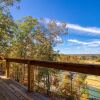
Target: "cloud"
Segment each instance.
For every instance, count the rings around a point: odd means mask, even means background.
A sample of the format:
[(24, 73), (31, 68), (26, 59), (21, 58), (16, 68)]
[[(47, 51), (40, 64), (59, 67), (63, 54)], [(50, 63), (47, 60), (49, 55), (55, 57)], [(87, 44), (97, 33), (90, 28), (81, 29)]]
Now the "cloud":
[(89, 41), (89, 42), (80, 41), (76, 39), (71, 39), (67, 40), (67, 41), (74, 44), (78, 44), (83, 46), (96, 47), (100, 46), (100, 41), (98, 40)]
[(95, 34), (100, 35), (100, 28), (96, 27), (83, 27), (79, 25), (75, 24), (67, 24), (66, 28), (67, 27), (70, 29), (81, 32), (91, 33), (97, 35)]
[[(89, 27), (84, 27), (80, 25), (76, 24), (66, 23), (66, 28), (68, 28), (70, 30), (76, 31), (81, 33), (85, 32), (83, 33), (88, 33), (96, 35), (100, 35), (100, 27), (95, 27), (97, 26), (91, 27), (87, 26)], [(48, 24), (51, 20), (52, 19), (45, 18), (45, 19), (41, 21), (40, 19), (39, 22), (41, 22), (45, 24)], [(63, 25), (62, 24), (62, 22), (58, 21), (55, 20), (56, 24), (59, 26)]]

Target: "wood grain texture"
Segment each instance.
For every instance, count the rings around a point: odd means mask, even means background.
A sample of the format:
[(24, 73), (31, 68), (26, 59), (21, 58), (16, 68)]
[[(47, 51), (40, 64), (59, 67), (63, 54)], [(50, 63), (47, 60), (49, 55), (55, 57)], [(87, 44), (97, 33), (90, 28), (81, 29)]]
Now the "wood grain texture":
[(74, 63), (60, 62), (42, 61), (37, 60), (27, 59), (13, 58), (5, 58), (8, 62), (12, 62), (19, 63), (27, 64), (30, 63), (30, 65), (34, 65), (42, 67), (51, 68), (62, 70), (64, 70), (69, 71), (82, 73), (87, 74), (97, 75), (100, 76), (100, 63), (99, 65), (93, 64), (82, 64)]

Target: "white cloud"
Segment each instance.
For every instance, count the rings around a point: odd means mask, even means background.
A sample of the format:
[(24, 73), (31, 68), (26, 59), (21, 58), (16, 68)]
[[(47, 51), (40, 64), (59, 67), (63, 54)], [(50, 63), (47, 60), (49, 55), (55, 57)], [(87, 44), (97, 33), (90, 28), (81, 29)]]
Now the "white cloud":
[[(87, 26), (89, 27), (84, 27), (80, 25), (76, 24), (74, 24), (66, 23), (66, 28), (70, 28), (69, 29), (82, 33), (81, 32), (94, 34), (95, 35), (100, 35), (100, 27), (94, 27), (96, 26), (92, 27)], [(47, 25), (50, 21), (50, 19), (46, 18), (42, 21), (45, 25), (46, 23)], [(62, 23), (60, 21), (55, 21), (59, 27)], [(40, 21), (41, 23), (41, 20), (39, 20)]]
[(100, 35), (100, 28), (96, 27), (83, 27), (79, 25), (75, 24), (67, 24), (66, 28), (67, 27), (70, 29), (81, 32), (91, 33), (96, 35), (96, 34)]
[(80, 41), (76, 39), (71, 39), (67, 40), (67, 41), (74, 44), (84, 45), (83, 46), (96, 47), (100, 46), (100, 41), (98, 40), (90, 41), (88, 42)]

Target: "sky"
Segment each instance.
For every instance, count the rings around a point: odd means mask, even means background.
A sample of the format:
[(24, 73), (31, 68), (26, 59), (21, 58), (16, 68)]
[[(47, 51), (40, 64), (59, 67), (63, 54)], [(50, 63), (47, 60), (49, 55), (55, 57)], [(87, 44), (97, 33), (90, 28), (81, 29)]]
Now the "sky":
[(68, 29), (68, 34), (65, 35), (61, 37), (63, 42), (64, 43), (57, 45), (58, 46), (54, 47), (54, 50), (59, 50), (60, 53), (67, 54), (100, 54), (100, 0), (21, 0), (20, 6), (20, 10), (16, 9), (16, 7), (12, 7), (11, 9), (11, 13), (15, 20), (21, 19), (24, 16), (32, 16), (39, 19), (41, 18), (52, 19), (60, 22), (64, 22), (68, 25), (66, 26)]

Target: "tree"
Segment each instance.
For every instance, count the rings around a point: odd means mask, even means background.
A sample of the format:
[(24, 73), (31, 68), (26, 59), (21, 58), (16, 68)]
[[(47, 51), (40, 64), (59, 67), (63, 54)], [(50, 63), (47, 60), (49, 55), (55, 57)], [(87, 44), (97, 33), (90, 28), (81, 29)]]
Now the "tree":
[(12, 39), (14, 36), (15, 31), (16, 33), (15, 29), (16, 31), (17, 26), (14, 21), (13, 18), (10, 13), (9, 8), (11, 6), (12, 6), (17, 3), (21, 1), (19, 0), (0, 0), (0, 53), (5, 53), (3, 54), (8, 55), (10, 46), (11, 46)]
[[(38, 25), (36, 27), (36, 33), (38, 33), (34, 35), (36, 36), (35, 38), (37, 42), (39, 47), (40, 47), (39, 52), (41, 52), (37, 54), (39, 54), (38, 57), (42, 57), (42, 60), (46, 60), (53, 61), (56, 57), (56, 55), (53, 55), (57, 53), (53, 50), (53, 47), (57, 45), (57, 44), (62, 42), (60, 38), (60, 35), (67, 33), (66, 26), (66, 24), (64, 23), (60, 23), (60, 25), (58, 25), (56, 21), (52, 20), (49, 20), (47, 24), (45, 19), (42, 19)], [(45, 86), (47, 87), (47, 94), (48, 94), (50, 90), (51, 84), (50, 85), (51, 81), (50, 80), (54, 72), (55, 73), (58, 71), (44, 68), (41, 69), (40, 70), (39, 75), (42, 77), (40, 77), (41, 79), (44, 75), (44, 81), (46, 78), (46, 82)]]
[[(16, 22), (17, 26), (18, 27), (14, 38), (13, 39), (11, 50), (12, 51), (14, 51), (10, 53), (10, 56), (16, 57), (27, 58), (31, 58), (39, 60), (47, 60), (51, 61), (55, 60), (56, 56), (56, 52), (53, 49), (53, 47), (59, 43), (61, 43), (60, 39), (58, 39), (58, 37), (60, 38), (60, 35), (63, 34), (67, 33), (67, 30), (65, 33), (66, 28), (64, 23), (61, 23), (60, 27), (59, 25), (58, 27), (57, 22), (51, 20), (48, 24), (44, 24), (45, 22), (45, 20), (39, 21), (37, 19), (33, 18), (31, 16), (25, 17), (24, 18)], [(45, 82), (47, 89), (47, 93), (50, 89), (50, 81), (51, 73), (55, 73), (56, 71), (48, 69), (42, 68), (38, 68), (39, 72), (38, 70), (39, 75), (41, 75), (40, 79), (41, 78), (42, 80), (42, 78), (46, 79), (46, 84)]]
[(22, 0), (0, 0), (0, 8), (1, 10), (5, 10), (9, 8), (9, 7), (14, 5), (15, 4), (16, 4)]
[(33, 31), (34, 27), (37, 23), (37, 19), (33, 18), (30, 16), (26, 17), (25, 16), (22, 20), (18, 21), (16, 22), (18, 23), (16, 23), (18, 27), (16, 33), (15, 38), (14, 36), (11, 50), (17, 49), (16, 50), (16, 51), (12, 53), (11, 52), (11, 56), (24, 58), (28, 57), (32, 57), (32, 51), (34, 50), (32, 50), (34, 47), (34, 40), (33, 42), (34, 38), (33, 40), (34, 36), (34, 32)]
[(14, 32), (16, 27), (17, 27), (15, 23), (14, 22), (11, 17), (8, 17), (5, 13), (4, 15), (1, 9), (0, 11), (0, 53), (4, 53), (7, 54), (9, 50), (10, 45), (11, 47), (11, 41), (13, 36), (14, 38)]

